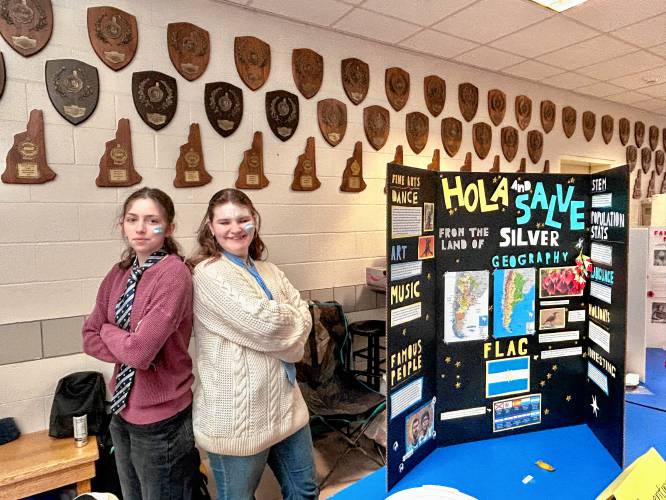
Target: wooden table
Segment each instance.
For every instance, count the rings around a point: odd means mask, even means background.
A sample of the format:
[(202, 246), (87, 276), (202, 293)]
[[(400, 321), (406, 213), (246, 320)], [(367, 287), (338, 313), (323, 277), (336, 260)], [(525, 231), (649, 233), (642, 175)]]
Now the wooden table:
[(14, 441), (0, 446), (0, 499), (16, 499), (75, 483), (79, 494), (91, 491), (90, 479), (95, 475), (95, 462), (99, 455), (95, 436), (90, 436), (86, 446), (77, 449), (73, 438), (56, 439), (48, 436), (48, 430), (24, 435)]

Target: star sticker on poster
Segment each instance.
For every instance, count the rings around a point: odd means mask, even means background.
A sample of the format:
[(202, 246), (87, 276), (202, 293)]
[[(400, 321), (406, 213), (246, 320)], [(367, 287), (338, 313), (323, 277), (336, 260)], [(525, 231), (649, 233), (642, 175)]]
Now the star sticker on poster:
[(552, 368), (553, 371), (557, 371), (558, 367), (558, 365), (557, 364), (553, 364), (551, 368)]
[(458, 361), (455, 363), (455, 367), (458, 368), (460, 367), (462, 363), (459, 361)]
[(545, 376), (547, 376), (547, 379), (551, 379), (552, 378), (552, 374), (550, 373), (549, 373)]
[(597, 404), (597, 400), (595, 395), (593, 395), (592, 398), (592, 402), (590, 405), (592, 408), (593, 412), (596, 418), (598, 415), (599, 407)]
[(546, 382), (542, 380), (542, 381), (539, 382), (540, 386), (543, 387), (545, 386)]
[(571, 395), (567, 395), (565, 399), (568, 403), (569, 402), (572, 400), (572, 396)]
[(460, 382), (456, 382), (455, 387), (457, 389), (461, 388), (462, 384)]
[(547, 407), (545, 410), (544, 408), (544, 415), (549, 415), (550, 411)]
[(450, 356), (446, 356), (444, 360), (446, 364), (449, 364), (451, 362), (451, 358)]

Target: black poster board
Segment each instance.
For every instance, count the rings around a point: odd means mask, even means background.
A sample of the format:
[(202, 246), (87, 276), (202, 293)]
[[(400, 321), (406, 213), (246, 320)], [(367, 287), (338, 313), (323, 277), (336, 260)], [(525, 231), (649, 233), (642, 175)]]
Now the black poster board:
[[(389, 489), (436, 447), (587, 422), (615, 460), (622, 464), (625, 338), (626, 334), (626, 226), (618, 214), (627, 212), (628, 168), (622, 167), (593, 176), (554, 174), (434, 172), (389, 163), (387, 170), (387, 310), (388, 390), (387, 483)], [(588, 271), (587, 262), (592, 250), (600, 265)], [(613, 303), (602, 306), (598, 297), (606, 298)], [(592, 395), (598, 407), (592, 407)]]

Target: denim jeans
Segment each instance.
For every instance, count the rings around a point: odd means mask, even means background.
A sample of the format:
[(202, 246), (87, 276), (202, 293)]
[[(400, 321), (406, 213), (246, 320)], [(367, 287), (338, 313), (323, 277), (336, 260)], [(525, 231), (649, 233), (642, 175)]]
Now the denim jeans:
[(318, 498), (318, 489), (316, 481), (312, 447), (312, 441), (309, 425), (305, 427), (270, 448), (255, 455), (247, 456), (231, 456), (208, 453), (211, 468), (216, 481), (218, 500), (252, 500), (259, 483), (261, 476), (267, 463), (275, 474), (280, 485), (284, 500), (309, 500)]
[(178, 414), (163, 421), (144, 425), (130, 424), (117, 414), (113, 416), (110, 425), (110, 430), (113, 441), (115, 457), (124, 500), (190, 500), (192, 496), (192, 484), (196, 466), (194, 458), (194, 440), (192, 426), (192, 410), (190, 406)]

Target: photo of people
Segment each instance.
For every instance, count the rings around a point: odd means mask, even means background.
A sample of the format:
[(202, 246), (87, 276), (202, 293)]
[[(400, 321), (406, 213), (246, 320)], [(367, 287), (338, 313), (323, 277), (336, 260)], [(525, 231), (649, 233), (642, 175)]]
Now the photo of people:
[(653, 266), (657, 266), (659, 267), (663, 266), (666, 267), (666, 249), (655, 249), (654, 251), (654, 255)]
[(653, 302), (652, 306), (651, 323), (666, 323), (666, 303), (662, 302)]
[(566, 308), (555, 308), (541, 309), (539, 313), (539, 330), (546, 330), (564, 328), (566, 324)]
[(406, 418), (405, 429), (405, 438), (406, 458), (412, 455), (414, 451), (426, 442), (434, 437), (434, 399), (429, 402), (415, 411)]
[(425, 202), (423, 210), (423, 231), (426, 232), (433, 231), (434, 227), (434, 203)]

